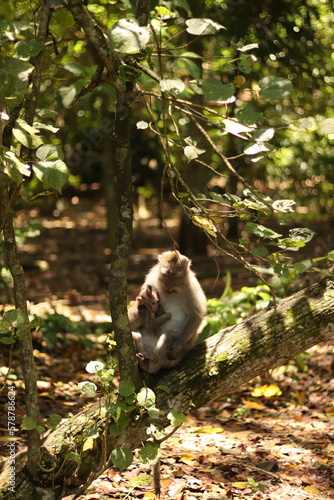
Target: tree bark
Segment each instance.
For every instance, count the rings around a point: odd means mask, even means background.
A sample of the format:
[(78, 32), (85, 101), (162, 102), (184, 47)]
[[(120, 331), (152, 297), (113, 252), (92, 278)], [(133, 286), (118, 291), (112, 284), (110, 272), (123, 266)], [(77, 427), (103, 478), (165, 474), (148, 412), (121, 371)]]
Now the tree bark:
[[(0, 227), (3, 232), (3, 237), (7, 264), (13, 279), (15, 308), (21, 311), (25, 317), (27, 325), (29, 321), (27, 306), (27, 297), (24, 272), (20, 262), (15, 238), (15, 234), (10, 196), (10, 189), (12, 186), (12, 181), (4, 174), (0, 172)], [(38, 424), (40, 415), (39, 410), (38, 399), (37, 378), (33, 351), (32, 336), (31, 332), (28, 328), (19, 342), (20, 346), (21, 358), (25, 389), (25, 404), (27, 417), (31, 418)], [(34, 429), (27, 431), (27, 440), (29, 448), (27, 467), (31, 476), (37, 477), (39, 471), (37, 466), (39, 458), (41, 442), (39, 433)]]
[(130, 361), (135, 360), (136, 356), (127, 315), (127, 271), (129, 255), (131, 249), (132, 227), (132, 171), (130, 138), (131, 114), (130, 106), (133, 98), (133, 84), (122, 80), (118, 75), (118, 69), (120, 61), (115, 51), (111, 50), (110, 44), (99, 26), (94, 22), (89, 13), (84, 7), (81, 0), (69, 0), (67, 6), (76, 21), (81, 27), (107, 69), (109, 80), (116, 90), (116, 109), (114, 125), (114, 132), (112, 140), (113, 146), (113, 157), (115, 161), (114, 169), (116, 180), (116, 212), (115, 216), (116, 222), (114, 247), (111, 254), (111, 266), (109, 288), (109, 301), (114, 330), (114, 334), (118, 349), (119, 366), (121, 378), (132, 380), (138, 389), (142, 383), (138, 368), (133, 366)]
[[(276, 309), (270, 307), (254, 315), (239, 325), (227, 328), (192, 349), (182, 364), (169, 371), (164, 371), (149, 380), (153, 389), (160, 384), (169, 386), (172, 394), (157, 390), (157, 406), (160, 410), (162, 418), (167, 422), (166, 415), (171, 411), (187, 413), (193, 408), (198, 408), (213, 400), (238, 390), (240, 386), (266, 370), (285, 363), (290, 359), (314, 345), (327, 340), (334, 336), (334, 277), (329, 277), (294, 295), (279, 302)], [(131, 425), (125, 428), (120, 436), (114, 437), (106, 431), (109, 424), (102, 413), (103, 401), (98, 401), (75, 417), (67, 420), (55, 431), (49, 434), (44, 442), (40, 485), (44, 490), (45, 497), (55, 500), (71, 492), (70, 488), (62, 485), (70, 483), (64, 479), (74, 473), (76, 464), (65, 457), (70, 448), (64, 443), (62, 437), (75, 441), (75, 436), (82, 436), (88, 427), (96, 428), (102, 437), (96, 439), (94, 448), (81, 452), (81, 465), (76, 474), (80, 482), (84, 482), (110, 465), (97, 463), (97, 458), (103, 455), (109, 457), (112, 450), (117, 446), (124, 446), (132, 450), (142, 445), (147, 438), (145, 426), (149, 420), (145, 416), (137, 420), (133, 419)], [(38, 498), (35, 487), (25, 469), (25, 454), (23, 451), (17, 459), (16, 474), (17, 482), (15, 500), (31, 500)], [(0, 476), (0, 499), (11, 499), (8, 490), (8, 463)]]

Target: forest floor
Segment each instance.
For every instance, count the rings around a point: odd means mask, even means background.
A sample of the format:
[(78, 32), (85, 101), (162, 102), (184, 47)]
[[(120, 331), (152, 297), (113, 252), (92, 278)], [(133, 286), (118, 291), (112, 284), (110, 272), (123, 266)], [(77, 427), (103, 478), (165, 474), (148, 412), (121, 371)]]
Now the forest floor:
[[(268, 387), (258, 378), (241, 387), (238, 392), (191, 413), (180, 429), (162, 445), (161, 477), (163, 498), (175, 500), (211, 500), (234, 499), (275, 500), (334, 499), (334, 411), (333, 342), (313, 347), (303, 355), (271, 373)], [(36, 333), (34, 342), (42, 416), (46, 418), (55, 413), (65, 416), (69, 412), (76, 414), (89, 400), (78, 391), (78, 382), (94, 378), (84, 371), (87, 363), (94, 359), (108, 360), (105, 344), (106, 335), (98, 327), (108, 321), (108, 252), (105, 248), (105, 210), (97, 195), (72, 204), (60, 214), (38, 216), (42, 227), (41, 234), (19, 246), (26, 273), (31, 313), (48, 318), (48, 334)], [(154, 499), (150, 469), (137, 460), (123, 473), (111, 468), (98, 478), (79, 500), (116, 499)], [(159, 220), (151, 219), (137, 223), (137, 240), (130, 260), (129, 277), (130, 298), (134, 297), (147, 271), (158, 253), (171, 247), (171, 242), (165, 229), (159, 227)], [(218, 278), (216, 265), (211, 256), (193, 258), (193, 267), (208, 297), (219, 297), (225, 288), (224, 268), (231, 270), (233, 288), (256, 285), (258, 280), (225, 258), (216, 259), (222, 270)], [(15, 383), (17, 391), (16, 424), (18, 428), (24, 415), (22, 371), (18, 354), (14, 350), (9, 383)], [(8, 367), (10, 354), (5, 346), (0, 353), (0, 364)], [(22, 213), (17, 222), (24, 227), (27, 221)], [(6, 395), (1, 391), (0, 404), (5, 404)], [(175, 225), (171, 219), (169, 230), (175, 233)], [(1, 420), (0, 427), (7, 427), (6, 423)], [(2, 378), (6, 371), (1, 369)]]

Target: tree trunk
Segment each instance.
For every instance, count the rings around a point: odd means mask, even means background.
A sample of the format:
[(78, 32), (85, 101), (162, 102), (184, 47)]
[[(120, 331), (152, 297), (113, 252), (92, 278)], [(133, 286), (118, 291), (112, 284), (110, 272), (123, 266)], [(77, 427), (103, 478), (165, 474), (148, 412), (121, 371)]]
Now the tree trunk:
[[(278, 303), (277, 308), (271, 307), (254, 315), (240, 324), (223, 330), (206, 341), (194, 347), (182, 364), (172, 370), (162, 372), (149, 380), (153, 389), (158, 385), (163, 384), (170, 387), (171, 395), (157, 389), (157, 406), (160, 410), (162, 418), (167, 422), (166, 415), (171, 411), (187, 413), (193, 408), (198, 408), (213, 400), (240, 389), (241, 385), (268, 369), (284, 364), (290, 359), (316, 344), (330, 339), (334, 334), (334, 278), (330, 277)], [(81, 463), (76, 474), (79, 482), (88, 482), (110, 465), (107, 459), (104, 464), (101, 457), (109, 457), (112, 450), (119, 445), (133, 450), (141, 445), (147, 438), (145, 425), (149, 418), (144, 416), (137, 420), (132, 419), (132, 424), (124, 429), (120, 436), (114, 437), (107, 431), (110, 423), (103, 415), (103, 402), (98, 401), (76, 416), (65, 421), (58, 429), (47, 436), (43, 446), (42, 467), (39, 487), (43, 487), (43, 498), (59, 499), (73, 491), (68, 485), (73, 484), (73, 478), (69, 478), (76, 470), (76, 463), (67, 459), (66, 455), (71, 449), (68, 444), (69, 438), (76, 444), (72, 447), (78, 452), (80, 440), (75, 438), (84, 435), (88, 428), (98, 430), (100, 437), (94, 440), (94, 446), (81, 452)], [(37, 491), (25, 468), (25, 451), (17, 457), (16, 468), (16, 500), (31, 500), (39, 498)], [(0, 476), (0, 499), (12, 499), (8, 490), (9, 472), (9, 465), (7, 462)]]

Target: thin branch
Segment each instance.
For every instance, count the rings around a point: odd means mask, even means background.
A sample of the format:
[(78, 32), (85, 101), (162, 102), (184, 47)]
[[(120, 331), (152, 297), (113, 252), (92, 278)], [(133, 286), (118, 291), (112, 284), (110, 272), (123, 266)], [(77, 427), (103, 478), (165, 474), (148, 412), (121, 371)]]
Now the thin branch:
[(108, 75), (112, 83), (116, 89), (121, 90), (125, 89), (125, 83), (117, 76), (117, 70), (120, 64), (120, 60), (114, 51), (111, 50), (110, 44), (99, 26), (95, 23), (90, 15), (84, 7), (81, 0), (69, 0), (64, 4), (72, 14), (75, 20), (83, 30), (103, 63), (107, 69)]

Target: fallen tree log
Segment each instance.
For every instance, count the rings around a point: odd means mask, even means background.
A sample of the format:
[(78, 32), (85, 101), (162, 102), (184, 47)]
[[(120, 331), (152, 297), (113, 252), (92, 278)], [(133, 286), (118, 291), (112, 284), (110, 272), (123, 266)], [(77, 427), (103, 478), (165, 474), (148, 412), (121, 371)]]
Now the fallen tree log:
[[(167, 414), (172, 411), (187, 413), (193, 408), (198, 408), (212, 400), (221, 397), (239, 389), (241, 385), (268, 369), (284, 364), (290, 359), (314, 345), (329, 339), (334, 335), (334, 277), (328, 277), (304, 290), (278, 302), (276, 309), (272, 306), (252, 316), (240, 324), (223, 330), (206, 341), (194, 347), (182, 364), (172, 370), (163, 372), (150, 379), (150, 385), (153, 389), (161, 384), (170, 387), (170, 394), (160, 390), (156, 391), (157, 396), (156, 405), (160, 409), (161, 417), (167, 422)], [(43, 444), (43, 455), (40, 461), (40, 480), (38, 484), (33, 483), (26, 470), (26, 455), (23, 451), (16, 457), (15, 470), (15, 493), (10, 488), (10, 461), (3, 463), (0, 475), (0, 499), (31, 500), (41, 499), (56, 500), (75, 492), (75, 487), (82, 483), (88, 483), (110, 465), (108, 458), (115, 447), (125, 447), (133, 450), (141, 446), (147, 440), (146, 427), (148, 420), (147, 416), (136, 419), (117, 436), (112, 436), (109, 432), (111, 422), (110, 413), (104, 411), (104, 400), (100, 400), (70, 419), (65, 420), (58, 429), (48, 435)], [(94, 440), (94, 446), (83, 448), (82, 444), (92, 431), (99, 435)], [(80, 464), (68, 459), (67, 453), (71, 450), (80, 452)]]

